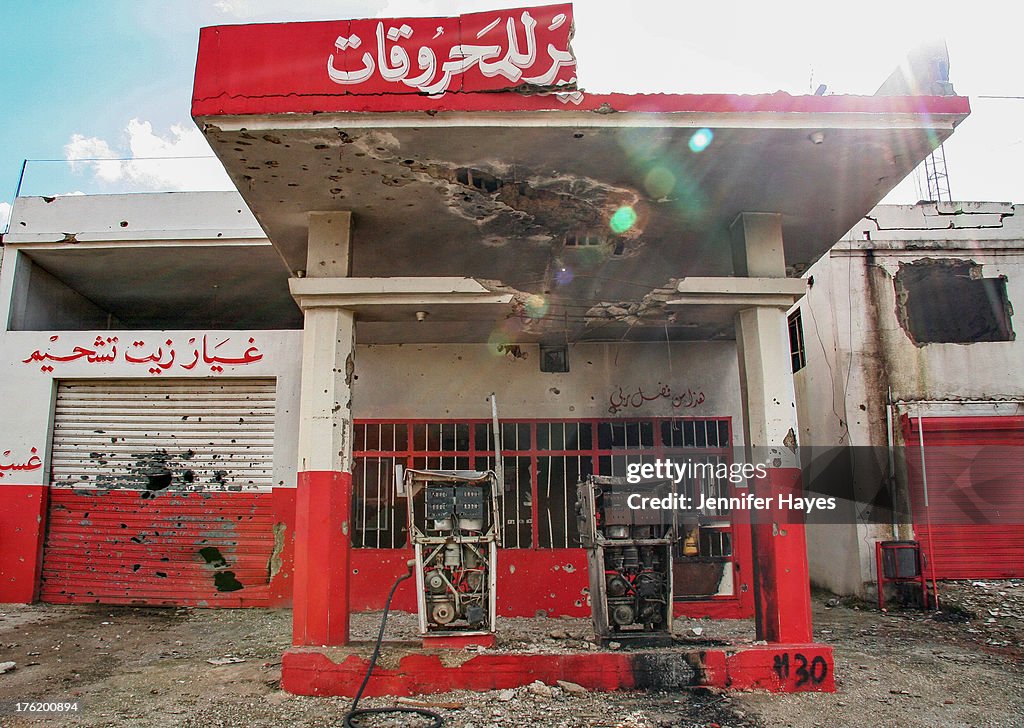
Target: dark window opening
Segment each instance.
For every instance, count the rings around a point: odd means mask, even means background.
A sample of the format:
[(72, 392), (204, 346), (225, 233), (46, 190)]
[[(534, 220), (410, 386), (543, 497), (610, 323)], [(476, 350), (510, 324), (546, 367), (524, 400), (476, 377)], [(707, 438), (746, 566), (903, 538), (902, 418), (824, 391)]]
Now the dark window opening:
[(1015, 338), (1011, 323), (1012, 308), (1008, 299), (1005, 276), (983, 279), (980, 265), (968, 260), (923, 259), (909, 264), (901, 264), (894, 281), (897, 298), (897, 315), (901, 326), (916, 345), (935, 343), (961, 343), (1011, 341)]
[(551, 346), (542, 344), (540, 347), (540, 371), (550, 373), (565, 373), (569, 371), (568, 351), (568, 347), (564, 345)]
[(788, 324), (792, 370), (794, 374), (806, 365), (804, 338), (802, 323), (801, 309), (797, 308), (788, 316)]
[(457, 168), (455, 172), (456, 181), (461, 184), (466, 186), (470, 186), (484, 193), (495, 193), (503, 186), (503, 182), (495, 176), (479, 170), (467, 168)]

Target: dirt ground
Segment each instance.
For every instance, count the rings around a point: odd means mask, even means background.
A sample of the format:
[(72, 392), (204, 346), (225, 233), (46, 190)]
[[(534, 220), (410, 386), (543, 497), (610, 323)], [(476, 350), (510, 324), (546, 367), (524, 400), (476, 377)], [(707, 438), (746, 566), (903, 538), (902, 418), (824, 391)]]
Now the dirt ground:
[[(882, 613), (868, 605), (815, 595), (816, 638), (835, 647), (838, 690), (835, 694), (778, 695), (759, 692), (716, 693), (704, 690), (573, 694), (557, 687), (424, 696), (425, 702), (458, 704), (441, 710), (446, 726), (462, 728), (507, 728), (530, 725), (575, 728), (640, 728), (734, 726), (1024, 726), (1024, 581), (946, 583), (942, 588), (943, 612), (899, 610)], [(291, 696), (279, 689), (280, 654), (290, 641), (290, 612), (284, 611), (0, 605), (0, 663), (14, 661), (16, 668), (0, 675), (0, 726), (54, 725), (103, 726), (340, 726), (349, 700)], [(504, 649), (586, 649), (592, 633), (587, 619), (501, 620)], [(680, 620), (676, 628), (684, 636), (699, 627), (700, 639), (728, 639), (740, 642), (753, 640), (752, 623)], [(29, 720), (9, 713), (11, 702), (33, 699), (81, 701), (80, 713)], [(415, 619), (399, 613), (389, 620), (388, 638), (411, 638)], [(377, 631), (379, 613), (354, 618), (353, 636), (368, 639)], [(389, 697), (363, 701), (364, 706), (393, 704)], [(416, 721), (403, 718), (386, 725), (414, 726)]]

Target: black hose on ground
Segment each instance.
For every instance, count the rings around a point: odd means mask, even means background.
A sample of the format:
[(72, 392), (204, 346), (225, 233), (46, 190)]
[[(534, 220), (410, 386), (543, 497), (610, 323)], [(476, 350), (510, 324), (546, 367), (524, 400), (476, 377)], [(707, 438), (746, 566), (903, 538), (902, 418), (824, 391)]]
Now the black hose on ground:
[(399, 706), (383, 708), (358, 709), (358, 704), (370, 678), (379, 656), (392, 599), (400, 583), (405, 580), (412, 577), (415, 566), (415, 561), (409, 561), (407, 572), (398, 578), (392, 586), (385, 603), (381, 623), (374, 650), (367, 670), (363, 680), (356, 694), (350, 711), (344, 716), (343, 723), (344, 728), (360, 728), (359, 718), (363, 716), (396, 713), (403, 713), (419, 715), (432, 721), (423, 728), (441, 728), (443, 721), (442, 717), (436, 712), (422, 708), (406, 707)]

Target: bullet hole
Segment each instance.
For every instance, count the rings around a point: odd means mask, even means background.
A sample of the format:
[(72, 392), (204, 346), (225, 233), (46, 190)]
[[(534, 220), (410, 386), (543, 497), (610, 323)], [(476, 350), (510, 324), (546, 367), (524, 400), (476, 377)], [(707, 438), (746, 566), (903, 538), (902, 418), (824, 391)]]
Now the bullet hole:
[(229, 571), (215, 573), (214, 578), (214, 584), (217, 591), (224, 592), (231, 592), (240, 590), (244, 588), (242, 584), (238, 581), (234, 572)]
[(228, 563), (218, 548), (210, 546), (199, 549), (199, 553), (203, 558), (206, 563), (214, 568), (220, 568), (228, 566)]
[(120, 227), (124, 228), (128, 227), (129, 223), (127, 221), (123, 220), (119, 222), (120, 226)]
[(154, 574), (159, 578), (167, 578), (167, 573), (158, 571)]
[(154, 491), (163, 490), (167, 488), (171, 485), (173, 477), (171, 471), (167, 471), (147, 476), (147, 481), (146, 486), (147, 490)]
[(141, 564), (134, 564), (132, 568), (133, 572), (137, 572), (141, 567)]

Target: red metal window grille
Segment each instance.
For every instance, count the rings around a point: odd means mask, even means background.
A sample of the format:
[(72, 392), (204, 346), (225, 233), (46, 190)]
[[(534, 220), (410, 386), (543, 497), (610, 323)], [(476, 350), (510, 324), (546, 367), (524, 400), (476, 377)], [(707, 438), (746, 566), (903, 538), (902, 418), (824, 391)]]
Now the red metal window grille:
[[(717, 463), (731, 463), (731, 423), (729, 418), (668, 418), (627, 420), (518, 420), (502, 422), (502, 451), (506, 477), (500, 500), (504, 548), (567, 548), (580, 546), (575, 516), (575, 485), (590, 473), (624, 476), (629, 465), (668, 458)], [(402, 548), (407, 544), (406, 503), (395, 494), (395, 465), (423, 469), (492, 469), (494, 464), (491, 424), (484, 420), (436, 420), (376, 421), (364, 420), (355, 422), (355, 522), (354, 545), (369, 548)], [(706, 512), (701, 533), (701, 553), (713, 558), (731, 557), (731, 528), (729, 513)], [(689, 496), (728, 496), (728, 481), (711, 477), (683, 479), (678, 488)]]

